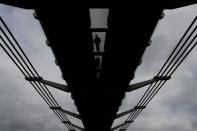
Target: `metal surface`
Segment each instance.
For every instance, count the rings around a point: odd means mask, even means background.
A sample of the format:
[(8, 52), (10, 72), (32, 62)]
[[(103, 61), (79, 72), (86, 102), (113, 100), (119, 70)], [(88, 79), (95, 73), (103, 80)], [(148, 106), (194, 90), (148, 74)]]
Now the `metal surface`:
[(139, 109), (143, 109), (147, 107), (144, 106), (135, 106), (134, 108), (124, 112), (120, 113), (116, 115), (115, 119), (117, 119), (130, 113), (134, 111)]
[(123, 123), (121, 124), (116, 126), (112, 128), (111, 127), (111, 131), (113, 131), (121, 127), (127, 123)]
[(55, 88), (65, 92), (70, 92), (69, 87), (66, 85), (61, 84), (49, 81), (45, 80), (41, 77), (26, 77), (25, 79), (28, 81), (36, 81), (47, 85)]
[(79, 126), (72, 123), (69, 125), (71, 125), (76, 128), (82, 131), (85, 131), (85, 129)]
[(128, 92), (136, 90), (140, 88), (154, 83), (160, 80), (162, 81), (163, 80), (168, 80), (171, 78), (168, 76), (155, 76), (154, 78), (146, 81), (140, 82), (135, 84), (129, 85), (129, 87), (127, 91)]

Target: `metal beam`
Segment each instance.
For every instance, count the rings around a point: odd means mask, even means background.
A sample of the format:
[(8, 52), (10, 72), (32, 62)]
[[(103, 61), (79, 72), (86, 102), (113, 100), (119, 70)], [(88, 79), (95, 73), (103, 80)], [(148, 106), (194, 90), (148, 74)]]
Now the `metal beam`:
[(147, 107), (145, 106), (135, 106), (134, 108), (135, 110), (139, 109), (143, 109)]
[(35, 82), (36, 81), (47, 85), (55, 88), (65, 92), (70, 92), (70, 91), (67, 85), (57, 83), (45, 80), (41, 77), (26, 77), (25, 79), (28, 81), (34, 81)]
[[(62, 121), (62, 123), (71, 125), (72, 126), (82, 131), (85, 131), (85, 129), (79, 126), (74, 124), (69, 121)], [(72, 131), (76, 131), (74, 130), (69, 130)]]
[(147, 85), (152, 84), (155, 82), (159, 81), (160, 80), (168, 80), (172, 77), (168, 76), (155, 76), (154, 78), (146, 81), (140, 82), (135, 84), (129, 85), (129, 87), (127, 91), (128, 92), (136, 90)]
[(130, 109), (130, 110), (120, 113), (116, 115), (115, 119), (117, 119), (130, 113), (134, 111), (136, 109)]
[[(73, 124), (69, 121), (62, 121), (63, 124), (67, 124), (71, 125)], [(77, 131), (75, 129), (71, 129), (68, 131)], [(74, 126), (73, 125), (73, 127), (74, 127)]]
[(62, 109), (61, 110), (62, 112), (67, 114), (76, 118), (81, 119), (80, 115), (78, 114), (76, 114), (72, 112)]
[(170, 76), (155, 76), (154, 79), (161, 80), (168, 80), (172, 77)]
[(126, 131), (126, 129), (119, 129), (119, 131)]
[(111, 131), (113, 131), (121, 127), (127, 123), (123, 123), (121, 124), (116, 126), (112, 128), (111, 127)]
[(78, 114), (76, 114), (74, 113), (61, 108), (62, 107), (48, 107), (53, 110), (57, 110), (61, 111), (66, 114), (72, 116), (76, 118), (81, 119), (80, 115)]
[(129, 87), (127, 91), (128, 92), (130, 92), (138, 89), (145, 86), (153, 83), (158, 81), (158, 80), (153, 78), (153, 79), (148, 80), (146, 81), (140, 82), (135, 84), (129, 85)]
[(62, 123), (67, 124), (71, 124), (71, 122), (69, 121), (62, 121)]
[(24, 78), (28, 81), (34, 81), (32, 82), (36, 81), (39, 81), (43, 79), (42, 77), (26, 77)]
[(125, 123), (133, 123), (133, 121), (125, 121)]
[(82, 131), (85, 131), (85, 129), (79, 126), (72, 123), (70, 123), (70, 125)]
[(70, 92), (70, 90), (69, 90), (67, 85), (65, 85), (53, 82), (42, 79), (42, 80), (39, 81), (42, 83), (48, 85), (55, 88), (66, 92)]
[(143, 109), (147, 107), (145, 106), (135, 106), (135, 107), (127, 111), (120, 113), (116, 115), (115, 119), (117, 119), (130, 113), (134, 111), (139, 109)]
[(59, 107), (48, 107), (52, 110), (61, 110), (63, 108)]

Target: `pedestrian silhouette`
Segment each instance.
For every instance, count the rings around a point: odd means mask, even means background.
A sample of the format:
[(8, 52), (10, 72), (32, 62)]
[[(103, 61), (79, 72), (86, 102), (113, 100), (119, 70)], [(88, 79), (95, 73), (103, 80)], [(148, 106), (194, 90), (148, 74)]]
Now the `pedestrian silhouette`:
[(95, 45), (96, 47), (96, 51), (99, 52), (100, 52), (100, 47), (101, 39), (96, 33), (94, 40)]

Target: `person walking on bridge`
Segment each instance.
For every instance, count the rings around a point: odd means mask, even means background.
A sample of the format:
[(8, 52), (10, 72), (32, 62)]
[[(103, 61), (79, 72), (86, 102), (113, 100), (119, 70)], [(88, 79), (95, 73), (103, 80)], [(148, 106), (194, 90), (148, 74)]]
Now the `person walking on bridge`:
[(100, 48), (101, 38), (96, 34), (93, 42), (95, 43), (97, 53), (98, 52), (100, 52)]

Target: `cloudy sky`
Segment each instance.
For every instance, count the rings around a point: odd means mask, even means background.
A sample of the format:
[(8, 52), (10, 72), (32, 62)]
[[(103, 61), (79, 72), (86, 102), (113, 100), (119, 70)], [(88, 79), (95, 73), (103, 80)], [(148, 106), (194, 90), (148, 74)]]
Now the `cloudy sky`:
[[(197, 129), (197, 77), (197, 58), (197, 48), (193, 50), (193, 51), (176, 72), (171, 80), (167, 82), (154, 99), (150, 102), (148, 107), (142, 112), (133, 124), (127, 131), (150, 131), (154, 130), (161, 131), (196, 131)], [(67, 130), (48, 107), (37, 93), (28, 82), (25, 81), (22, 75), (0, 47), (0, 131), (63, 131)], [(65, 84), (61, 77), (61, 72), (54, 62), (54, 57), (50, 48), (46, 46), (45, 41), (46, 39), (38, 21), (32, 16), (32, 10), (25, 10), (3, 5), (0, 4), (0, 16), (5, 20), (7, 24), (41, 76), (42, 76), (46, 79)], [(190, 23), (197, 14), (197, 5), (186, 7), (174, 10), (166, 10), (164, 19), (160, 21), (156, 30), (152, 38), (153, 43), (147, 49), (143, 57), (143, 61), (136, 71), (136, 78), (130, 83), (134, 83), (152, 78), (159, 70), (174, 47)], [(54, 89), (50, 89), (52, 93), (61, 105), (68, 110), (77, 113), (74, 103), (69, 94)], [(120, 112), (130, 109), (135, 105), (142, 95), (146, 88), (129, 93), (127, 93), (122, 105), (120, 108)], [(107, 14), (102, 17), (97, 16), (93, 19), (99, 23), (93, 23), (96, 25), (102, 24), (106, 26), (106, 22), (98, 22), (98, 20), (106, 18)], [(121, 123), (127, 117), (124, 117), (115, 121), (113, 126)], [(73, 123), (76, 123), (82, 126), (81, 122), (71, 117), (69, 117)], [(104, 13), (98, 13), (101, 15)]]

